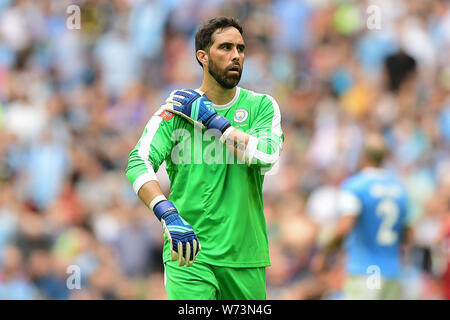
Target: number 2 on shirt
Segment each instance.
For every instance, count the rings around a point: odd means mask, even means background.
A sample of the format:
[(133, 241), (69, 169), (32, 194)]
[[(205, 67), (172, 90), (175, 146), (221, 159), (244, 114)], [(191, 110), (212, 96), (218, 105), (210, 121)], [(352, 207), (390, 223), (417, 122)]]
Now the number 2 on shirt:
[(376, 215), (382, 219), (377, 235), (377, 242), (381, 245), (387, 246), (392, 245), (396, 240), (397, 242), (398, 234), (393, 228), (396, 222), (399, 217), (399, 210), (398, 205), (393, 201), (388, 199), (386, 200), (382, 200), (377, 206), (376, 211)]

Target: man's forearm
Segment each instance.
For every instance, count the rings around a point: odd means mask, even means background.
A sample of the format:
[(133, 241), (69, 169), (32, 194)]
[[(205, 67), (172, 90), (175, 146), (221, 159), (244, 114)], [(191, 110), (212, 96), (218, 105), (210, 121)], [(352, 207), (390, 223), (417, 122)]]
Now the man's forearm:
[(157, 180), (152, 180), (143, 184), (139, 190), (138, 195), (142, 202), (148, 207), (152, 209), (156, 217), (161, 221), (164, 233), (169, 244), (171, 261), (178, 261), (178, 265), (190, 267), (194, 262), (201, 248), (198, 238), (193, 229), (180, 215), (173, 203), (167, 200), (163, 194)]
[(223, 134), (227, 137), (223, 137), (222, 141), (231, 152), (240, 160), (244, 161), (245, 151), (248, 145), (251, 136), (247, 134), (240, 130), (233, 127), (229, 127), (228, 132), (227, 131)]
[(248, 165), (252, 164), (253, 157), (258, 145), (258, 138), (248, 134), (238, 129), (233, 127), (229, 127), (225, 132), (221, 138), (221, 140), (226, 146), (234, 155), (238, 160)]
[(165, 199), (166, 199), (161, 189), (159, 184), (157, 180), (153, 180), (146, 183), (139, 189), (138, 194), (138, 195), (142, 202), (144, 202), (146, 206), (152, 209), (157, 203)]
[(332, 236), (324, 247), (324, 251), (328, 254), (340, 248), (344, 239), (351, 231), (356, 221), (357, 217), (352, 215), (342, 217), (338, 220), (337, 225), (335, 231)]
[(229, 127), (221, 136), (220, 141), (225, 144), (227, 148), (235, 155), (238, 160), (250, 166), (254, 165), (266, 168), (270, 168), (278, 161), (282, 145), (282, 142), (280, 137), (273, 135), (270, 129), (260, 129), (256, 136), (251, 135), (233, 127)]

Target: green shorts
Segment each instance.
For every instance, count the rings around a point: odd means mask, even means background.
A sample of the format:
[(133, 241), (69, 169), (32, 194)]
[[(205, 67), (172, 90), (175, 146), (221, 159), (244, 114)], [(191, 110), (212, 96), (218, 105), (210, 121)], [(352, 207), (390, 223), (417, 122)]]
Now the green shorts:
[(399, 281), (387, 279), (381, 277), (380, 282), (379, 288), (370, 288), (367, 284), (367, 276), (360, 276), (352, 275), (347, 277), (344, 284), (343, 291), (344, 299), (355, 300), (398, 300), (402, 298), (402, 289), (401, 284)]
[(265, 300), (266, 296), (265, 267), (251, 268), (238, 268), (215, 266), (196, 261), (191, 267), (179, 267), (176, 261), (170, 261), (165, 263), (164, 283), (169, 300)]

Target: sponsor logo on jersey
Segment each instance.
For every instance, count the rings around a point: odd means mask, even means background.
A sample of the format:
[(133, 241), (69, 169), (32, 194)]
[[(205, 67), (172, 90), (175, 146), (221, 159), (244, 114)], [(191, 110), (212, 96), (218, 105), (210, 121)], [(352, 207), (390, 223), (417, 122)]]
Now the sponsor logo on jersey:
[(166, 122), (173, 118), (174, 114), (169, 111), (165, 110), (163, 111), (158, 115), (163, 118)]
[(402, 194), (402, 189), (399, 187), (395, 185), (390, 185), (376, 184), (371, 187), (370, 192), (371, 195), (376, 198), (387, 197), (397, 198), (401, 196)]
[(247, 120), (248, 116), (248, 111), (245, 109), (237, 109), (235, 112), (234, 118), (234, 122), (237, 123), (241, 123)]

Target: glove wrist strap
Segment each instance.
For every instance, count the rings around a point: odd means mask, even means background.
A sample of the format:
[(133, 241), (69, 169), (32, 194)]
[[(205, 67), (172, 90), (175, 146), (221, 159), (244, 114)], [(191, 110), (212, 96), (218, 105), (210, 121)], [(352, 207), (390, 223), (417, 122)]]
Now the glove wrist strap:
[(174, 205), (171, 201), (165, 200), (163, 200), (155, 205), (153, 209), (154, 212), (156, 217), (160, 220), (161, 220), (161, 217), (168, 211), (176, 211), (176, 209)]
[(217, 114), (205, 124), (208, 129), (216, 129), (220, 131), (223, 134), (226, 129), (231, 126), (231, 124), (229, 120), (224, 117), (220, 115)]

